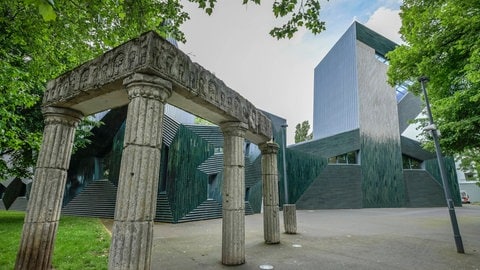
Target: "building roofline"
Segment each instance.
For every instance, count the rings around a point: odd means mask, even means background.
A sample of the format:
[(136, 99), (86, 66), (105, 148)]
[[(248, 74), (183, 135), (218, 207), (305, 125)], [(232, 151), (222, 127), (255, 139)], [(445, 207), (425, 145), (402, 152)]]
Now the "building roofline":
[(375, 50), (378, 53), (383, 56), (397, 47), (399, 45), (394, 42), (380, 34), (374, 31), (362, 24), (354, 20), (355, 27), (356, 39), (364, 43)]

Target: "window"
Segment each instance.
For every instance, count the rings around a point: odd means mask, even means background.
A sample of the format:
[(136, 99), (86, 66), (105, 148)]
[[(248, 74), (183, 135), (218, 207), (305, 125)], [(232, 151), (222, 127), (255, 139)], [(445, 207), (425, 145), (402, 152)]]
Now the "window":
[(375, 58), (382, 63), (387, 64), (385, 65), (389, 65), (389, 62), (387, 58), (383, 55), (377, 52), (375, 52)]
[(422, 161), (419, 160), (406, 155), (402, 155), (403, 165), (403, 169), (422, 169), (421, 165)]
[(407, 80), (407, 81), (404, 82), (395, 86), (397, 103), (398, 103), (406, 96), (408, 92), (408, 88), (413, 84), (412, 82)]
[(358, 151), (353, 151), (344, 154), (332, 157), (329, 158), (328, 161), (329, 164), (358, 164)]
[(466, 182), (467, 181), (477, 181), (477, 178), (476, 178), (474, 173), (470, 172), (466, 172), (465, 175)]
[(207, 198), (210, 199), (214, 199), (218, 192), (219, 192), (218, 187), (217, 174), (211, 174), (213, 175), (209, 175), (208, 179), (207, 192)]
[(408, 85), (404, 83), (400, 85), (395, 86), (396, 94), (397, 103), (401, 101), (403, 98), (408, 92)]

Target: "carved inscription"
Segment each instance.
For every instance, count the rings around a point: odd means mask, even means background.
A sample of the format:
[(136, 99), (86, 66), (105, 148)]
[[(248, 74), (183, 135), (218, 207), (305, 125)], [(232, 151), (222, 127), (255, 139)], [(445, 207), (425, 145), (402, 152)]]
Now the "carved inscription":
[(202, 103), (225, 112), (232, 119), (236, 119), (248, 125), (249, 129), (255, 133), (259, 133), (270, 136), (271, 132), (271, 122), (247, 100), (227, 86), (213, 74), (198, 64), (191, 61), (189, 57), (167, 41), (153, 32), (149, 32), (117, 47), (69, 72), (64, 74), (49, 82), (44, 97), (44, 105), (51, 105), (57, 102), (74, 98), (80, 92), (94, 91), (103, 87), (114, 81), (122, 79), (136, 72), (153, 74), (170, 81), (176, 85), (187, 98), (201, 98)]
[[(167, 41), (159, 37), (155, 37), (153, 42), (152, 63), (152, 67), (159, 72), (163, 76), (187, 88), (192, 96), (197, 96), (211, 104), (234, 116), (247, 124), (249, 119), (242, 114), (242, 107), (246, 100), (235, 92), (226, 86), (224, 82), (215, 77), (210, 71), (206, 70), (198, 64), (191, 61), (188, 56), (183, 53)], [(251, 113), (252, 109), (249, 107), (248, 116), (257, 114)]]
[(90, 73), (90, 69), (89, 67), (85, 67), (81, 73), (80, 78), (80, 89), (83, 89), (88, 85), (89, 81)]
[(56, 79), (48, 83), (43, 102), (48, 103), (54, 102), (71, 96), (75, 96), (75, 93), (79, 91), (87, 91), (96, 88), (100, 88), (112, 81), (122, 78), (135, 71), (138, 67), (147, 64), (149, 47), (148, 45), (149, 37), (147, 34), (136, 39), (134, 39), (112, 50), (93, 60), (88, 62), (73, 70), (60, 76)]
[(117, 76), (123, 72), (124, 70), (124, 65), (125, 55), (123, 52), (119, 52), (115, 57), (113, 71), (113, 76)]

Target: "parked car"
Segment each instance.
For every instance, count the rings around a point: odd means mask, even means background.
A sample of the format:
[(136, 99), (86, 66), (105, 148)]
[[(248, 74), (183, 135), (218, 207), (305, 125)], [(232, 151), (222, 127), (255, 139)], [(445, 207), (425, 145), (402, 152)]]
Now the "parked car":
[(462, 203), (467, 204), (469, 204), (470, 203), (469, 196), (467, 192), (462, 190), (460, 193), (461, 193), (461, 197)]

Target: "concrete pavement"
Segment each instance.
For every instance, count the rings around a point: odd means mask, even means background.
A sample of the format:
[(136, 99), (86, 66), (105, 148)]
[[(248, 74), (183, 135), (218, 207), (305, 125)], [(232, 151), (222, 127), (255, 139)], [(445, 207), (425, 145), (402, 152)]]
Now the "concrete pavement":
[(457, 254), (447, 207), (443, 208), (326, 210), (297, 211), (298, 235), (288, 235), (283, 233), (283, 220), (281, 216), (281, 243), (276, 245), (264, 245), (263, 235), (262, 214), (246, 216), (246, 264), (238, 266), (222, 266), (221, 261), (221, 219), (178, 224), (157, 223), (154, 227), (153, 269), (263, 269), (275, 269), (279, 270), (314, 269), (468, 269), (480, 269), (480, 206), (467, 206), (455, 208), (465, 249), (465, 254)]

